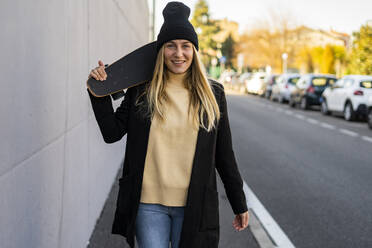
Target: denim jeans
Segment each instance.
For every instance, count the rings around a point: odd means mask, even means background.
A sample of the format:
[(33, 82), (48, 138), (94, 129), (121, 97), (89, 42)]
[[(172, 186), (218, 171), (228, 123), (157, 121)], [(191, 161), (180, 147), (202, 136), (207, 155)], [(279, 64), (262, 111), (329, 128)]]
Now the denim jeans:
[(136, 238), (139, 248), (169, 248), (169, 242), (171, 242), (171, 248), (178, 248), (180, 239), (184, 214), (184, 207), (180, 207), (166, 206), (159, 204), (142, 203), (140, 202), (137, 216), (135, 226)]

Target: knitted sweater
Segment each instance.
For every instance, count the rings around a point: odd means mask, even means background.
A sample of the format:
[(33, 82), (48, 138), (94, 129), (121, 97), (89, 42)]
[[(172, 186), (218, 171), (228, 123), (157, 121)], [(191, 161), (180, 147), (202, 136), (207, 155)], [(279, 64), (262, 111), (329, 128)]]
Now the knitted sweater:
[(165, 119), (163, 123), (160, 118), (156, 115), (152, 119), (149, 136), (143, 179), (140, 203), (158, 203), (167, 206), (185, 206), (186, 202), (196, 144), (198, 131), (198, 127), (194, 126), (192, 120), (192, 111), (188, 111), (190, 96), (190, 92), (185, 88), (176, 84), (167, 84), (165, 89), (169, 99), (165, 107)]

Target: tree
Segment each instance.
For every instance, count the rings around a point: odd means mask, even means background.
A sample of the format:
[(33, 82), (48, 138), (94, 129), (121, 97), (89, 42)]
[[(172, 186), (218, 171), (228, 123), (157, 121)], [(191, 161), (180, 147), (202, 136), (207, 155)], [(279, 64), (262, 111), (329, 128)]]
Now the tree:
[(348, 61), (348, 65), (347, 72), (353, 74), (361, 74), (372, 75), (372, 45), (371, 47), (372, 41), (372, 26), (363, 25), (358, 32), (353, 33), (354, 40), (352, 50), (349, 56)]
[(211, 58), (215, 56), (215, 53), (217, 49), (217, 44), (214, 40), (213, 37), (219, 30), (218, 26), (216, 25), (216, 21), (211, 19), (208, 6), (207, 1), (203, 0), (199, 0), (196, 4), (191, 22), (195, 28), (198, 35), (199, 45), (199, 50), (202, 57), (202, 61), (208, 68), (211, 62)]
[(328, 44), (326, 46), (322, 55), (321, 68), (321, 73), (330, 73), (334, 74), (335, 72), (335, 60), (334, 51), (332, 46)]
[(225, 41), (222, 44), (221, 51), (223, 56), (225, 56), (226, 60), (225, 66), (226, 64), (226, 66), (231, 68), (233, 65), (232, 60), (235, 56), (235, 42), (231, 34), (229, 34)]

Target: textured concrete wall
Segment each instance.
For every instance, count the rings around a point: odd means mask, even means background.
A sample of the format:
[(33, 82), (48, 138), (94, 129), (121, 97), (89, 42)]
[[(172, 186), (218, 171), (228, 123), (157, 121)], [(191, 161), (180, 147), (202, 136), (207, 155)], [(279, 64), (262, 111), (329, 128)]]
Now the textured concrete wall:
[[(1, 53), (0, 68), (1, 76), (0, 107), (0, 247), (5, 248), (50, 248), (85, 247), (111, 187), (124, 155), (125, 139), (112, 145), (104, 143), (92, 111), (85, 85), (90, 70), (98, 65), (98, 58), (105, 63), (112, 63), (130, 51), (149, 41), (149, 12), (146, 0), (40, 0), (34, 1), (0, 0)], [(118, 107), (122, 99), (114, 102), (114, 108)]]

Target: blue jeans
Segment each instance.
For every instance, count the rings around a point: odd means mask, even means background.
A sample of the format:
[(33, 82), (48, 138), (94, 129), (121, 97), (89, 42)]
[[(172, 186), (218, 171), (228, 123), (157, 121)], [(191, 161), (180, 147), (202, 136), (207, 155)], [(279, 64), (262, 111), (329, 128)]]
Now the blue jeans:
[(173, 248), (178, 248), (181, 234), (183, 220), (184, 214), (184, 207), (178, 207), (166, 206), (159, 204), (142, 203), (140, 202), (137, 216), (135, 226), (136, 237), (139, 248), (169, 248), (169, 242), (171, 242)]

